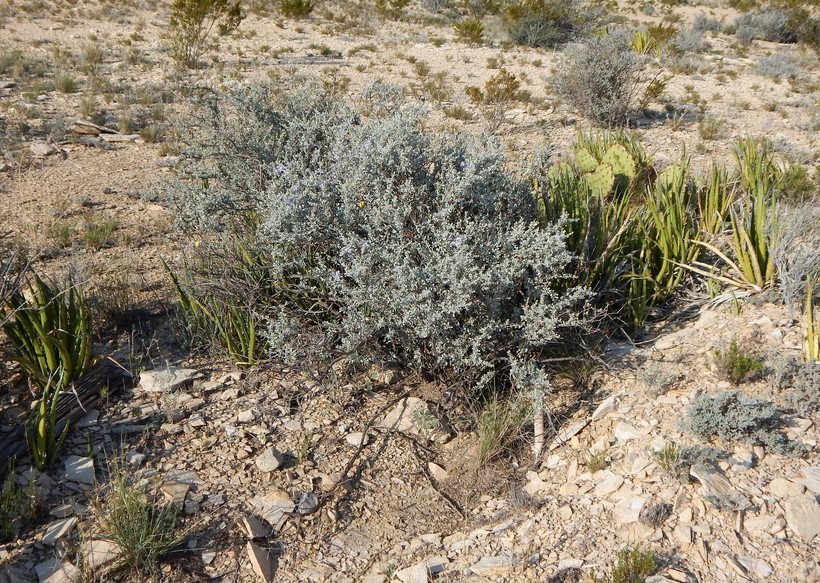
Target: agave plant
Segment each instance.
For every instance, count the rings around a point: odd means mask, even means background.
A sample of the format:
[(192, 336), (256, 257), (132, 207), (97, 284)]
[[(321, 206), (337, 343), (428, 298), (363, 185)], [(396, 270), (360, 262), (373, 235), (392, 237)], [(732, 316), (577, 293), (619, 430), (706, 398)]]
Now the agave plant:
[(19, 363), (33, 381), (42, 389), (53, 384), (53, 379), (58, 379), (58, 389), (62, 390), (84, 374), (91, 362), (91, 344), (92, 320), (84, 297), (81, 291), (71, 280), (64, 290), (48, 284), (35, 273), (24, 288), (13, 293), (6, 299), (5, 308), (11, 315), (3, 325), (3, 329), (16, 349), (9, 359)]

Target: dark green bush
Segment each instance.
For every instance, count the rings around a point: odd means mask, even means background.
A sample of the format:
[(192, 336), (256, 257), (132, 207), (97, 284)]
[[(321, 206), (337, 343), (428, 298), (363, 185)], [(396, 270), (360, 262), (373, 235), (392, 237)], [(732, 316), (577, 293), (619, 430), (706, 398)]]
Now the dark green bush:
[(200, 59), (210, 47), (213, 29), (217, 28), (220, 34), (226, 34), (236, 29), (244, 18), (239, 1), (231, 4), (229, 0), (172, 0), (169, 24), (170, 28), (171, 54), (173, 58), (179, 65), (190, 68), (196, 67)]
[(544, 48), (553, 48), (576, 38), (584, 33), (600, 15), (585, 11), (578, 0), (520, 0), (507, 5), (505, 12), (504, 23), (508, 33), (514, 42), (521, 45)]

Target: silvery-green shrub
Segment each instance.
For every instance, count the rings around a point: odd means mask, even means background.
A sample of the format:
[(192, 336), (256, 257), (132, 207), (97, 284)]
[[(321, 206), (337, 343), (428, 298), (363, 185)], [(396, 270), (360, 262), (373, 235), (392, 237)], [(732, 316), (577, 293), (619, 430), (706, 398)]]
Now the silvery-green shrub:
[(579, 325), (579, 311), (586, 294), (565, 275), (572, 256), (565, 247), (561, 225), (538, 225), (535, 201), (527, 183), (512, 172), (499, 144), (487, 138), (423, 131), (423, 114), (415, 107), (368, 108), (369, 117), (317, 91), (275, 98), (264, 88), (247, 88), (231, 95), (213, 96), (196, 124), (200, 129), (188, 147), (183, 168), (190, 185), (180, 191), (182, 213), (193, 227), (241, 231), (270, 262), (271, 300), (264, 305), (270, 357), (302, 363), (330, 362), (341, 356), (370, 362), (392, 360), (473, 389), (509, 376), (510, 359), (533, 360), (554, 348), (563, 329)]

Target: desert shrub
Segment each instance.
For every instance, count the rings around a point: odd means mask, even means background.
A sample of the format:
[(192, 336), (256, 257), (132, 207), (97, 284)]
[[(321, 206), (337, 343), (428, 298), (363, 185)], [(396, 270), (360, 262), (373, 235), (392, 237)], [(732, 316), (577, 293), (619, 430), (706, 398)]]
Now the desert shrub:
[(741, 42), (749, 43), (755, 40), (762, 40), (781, 43), (795, 43), (797, 39), (790, 15), (787, 11), (774, 8), (771, 9), (741, 14), (735, 22), (735, 35)]
[(687, 53), (701, 53), (709, 48), (709, 44), (704, 40), (702, 31), (694, 28), (688, 29), (679, 29), (672, 37), (667, 44), (667, 47), (673, 51), (680, 54)]
[(498, 73), (492, 76), (486, 83), (483, 91), (476, 86), (466, 86), (465, 91), (473, 104), (478, 107), (482, 115), (487, 122), (489, 131), (494, 132), (498, 129), (505, 119), (506, 113), (517, 103), (526, 103), (529, 97), (529, 93), (520, 89), (521, 84), (517, 77), (502, 68)]
[(216, 27), (220, 33), (224, 34), (236, 29), (244, 18), (239, 2), (232, 4), (227, 0), (173, 0), (171, 4), (170, 29), (171, 55), (179, 65), (190, 68), (196, 67), (200, 59), (207, 51), (211, 43), (213, 29)]
[(610, 565), (610, 573), (602, 579), (596, 577), (596, 581), (605, 581), (609, 583), (641, 583), (656, 571), (657, 567), (655, 555), (650, 551), (643, 551), (639, 545), (634, 547), (627, 547), (618, 551), (615, 558)]
[(758, 74), (769, 77), (781, 79), (786, 78), (788, 79), (799, 78), (804, 74), (804, 70), (800, 67), (792, 56), (783, 52), (778, 52), (762, 58), (756, 63), (756, 70)]
[(504, 21), (505, 27), (513, 42), (521, 45), (544, 48), (553, 48), (581, 35), (596, 19), (598, 15), (586, 11), (577, 0), (521, 0), (507, 6)]
[(804, 300), (809, 282), (814, 278), (820, 277), (820, 206), (811, 202), (807, 202), (793, 207), (781, 206), (779, 219), (773, 227), (774, 232), (771, 236), (773, 261), (776, 267), (779, 289), (784, 302), (788, 306), (794, 307)]
[(701, 32), (710, 32), (716, 35), (720, 33), (722, 27), (720, 21), (714, 18), (709, 17), (704, 13), (700, 12), (694, 19), (692, 25), (692, 29)]
[(733, 338), (726, 350), (714, 350), (714, 358), (715, 372), (720, 376), (736, 384), (743, 382), (749, 376), (760, 372), (763, 367), (763, 363), (758, 359), (753, 356), (751, 352), (741, 347), (736, 338)]
[(391, 19), (398, 19), (409, 5), (411, 0), (375, 0), (375, 7), (380, 14)]
[(303, 18), (308, 16), (313, 10), (315, 6), (314, 2), (311, 0), (280, 0), (279, 4), (282, 15), (289, 18)]
[(646, 57), (635, 52), (631, 45), (631, 36), (623, 31), (616, 31), (602, 37), (595, 37), (567, 47), (558, 71), (553, 78), (554, 87), (558, 94), (596, 123), (606, 126), (620, 126), (625, 124), (637, 106), (645, 85), (642, 75), (646, 62)]
[(820, 409), (820, 362), (806, 362), (797, 364), (790, 382), (792, 387), (784, 393), (784, 397), (788, 405), (792, 407), (801, 417), (808, 417)]
[(483, 42), (484, 26), (480, 19), (474, 18), (467, 18), (454, 25), (454, 29), (458, 38), (465, 42), (479, 44)]
[(779, 413), (772, 404), (760, 398), (747, 396), (737, 390), (720, 392), (713, 396), (703, 395), (694, 402), (687, 413), (687, 423), (690, 430), (702, 439), (708, 439), (715, 435), (725, 440), (735, 440), (757, 445), (765, 445), (780, 453), (793, 451), (798, 447), (778, 430), (781, 424)]
[[(529, 361), (553, 347), (563, 327), (577, 324), (576, 306), (586, 293), (568, 281), (564, 271), (571, 258), (558, 225), (538, 225), (535, 203), (525, 183), (507, 170), (501, 147), (492, 140), (445, 134), (435, 137), (420, 130), (420, 113), (404, 106), (369, 119), (319, 91), (301, 92), (272, 101), (266, 90), (250, 89), (233, 96), (217, 96), (204, 110), (212, 116), (209, 128), (223, 128), (222, 139), (212, 144), (208, 128), (198, 134), (183, 167), (193, 182), (178, 192), (192, 222), (232, 228), (265, 257), (272, 284), (265, 317), (269, 356), (291, 362), (328, 363), (342, 354), (364, 361), (392, 360), (474, 388), (505, 377), (510, 355)], [(208, 211), (208, 221), (196, 215)]]

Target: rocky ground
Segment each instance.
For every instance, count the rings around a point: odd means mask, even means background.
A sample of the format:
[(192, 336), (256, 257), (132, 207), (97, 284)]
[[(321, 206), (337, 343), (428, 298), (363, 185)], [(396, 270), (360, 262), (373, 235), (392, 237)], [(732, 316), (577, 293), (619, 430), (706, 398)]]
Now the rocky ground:
[[(818, 581), (820, 462), (817, 455), (818, 419), (783, 373), (788, 362), (801, 360), (801, 316), (775, 304), (709, 305), (700, 300), (689, 319), (667, 324), (637, 344), (613, 343), (583, 389), (566, 386), (551, 398), (552, 440), (536, 465), (527, 443), (514, 444), (502, 457), (477, 467), (478, 438), (457, 418), (443, 419), (435, 406), (439, 388), (390, 370), (340, 383), (285, 369), (238, 372), (201, 354), (187, 354), (176, 340), (167, 318), (171, 295), (157, 256), (176, 260), (193, 243), (172, 228), (175, 209), (160, 188), (176, 163), (170, 120), (186, 111), (185, 93), (193, 84), (229, 88), (252, 79), (292, 85), (299, 72), (313, 74), (336, 86), (351, 100), (370, 78), (382, 77), (427, 100), (435, 127), (486, 128), (480, 111), (469, 102), (463, 87), (480, 86), (502, 66), (517, 74), (533, 100), (512, 106), (497, 135), (516, 154), (548, 142), (565, 152), (585, 122), (551, 93), (547, 77), (559, 53), (505, 46), (489, 25), (487, 45), (471, 46), (458, 42), (449, 23), (432, 19), (381, 20), (350, 3), (328, 6), (304, 22), (288, 22), (271, 13), (253, 13), (202, 71), (179, 73), (167, 56), (167, 9), (158, 4), (75, 3), (47, 9), (35, 2), (0, 5), (0, 221), (17, 241), (41, 253), (41, 268), (56, 273), (71, 267), (84, 276), (98, 305), (143, 310), (139, 328), (100, 331), (99, 353), (113, 356), (138, 374), (132, 391), (115, 395), (74, 427), (58, 466), (43, 474), (18, 465), (19, 486), (35, 484), (43, 515), (24, 528), (22, 539), (0, 546), (0, 581), (94, 580), (120, 552), (101, 536), (95, 507), (111, 474), (123, 471), (182, 511), (182, 550), (163, 567), (166, 581), (428, 581), (573, 581), (608, 572), (618, 550), (639, 544), (658, 556), (657, 581)], [(781, 155), (809, 167), (817, 162), (818, 74), (817, 57), (793, 45), (757, 42), (744, 50), (724, 34), (706, 38), (711, 47), (676, 68), (666, 93), (636, 131), (660, 165), (687, 151), (696, 167), (728, 156), (737, 135), (767, 136)], [(786, 412), (784, 433), (805, 446), (802, 454), (786, 455), (738, 442), (700, 440), (684, 427), (688, 409), (698, 396), (733, 387), (714, 371), (714, 351), (738, 337), (766, 361), (763, 373), (736, 388), (769, 400)], [(756, 65), (771, 54), (787, 54), (799, 75), (764, 76)], [(712, 460), (685, 465), (671, 445), (713, 447)], [(731, 21), (737, 10), (703, 5), (670, 8), (685, 21), (702, 11)], [(629, 3), (620, 3), (624, 17), (659, 22)], [(56, 88), (58, 75), (72, 74), (80, 87), (74, 92)], [(467, 121), (451, 116), (456, 105), (469, 113)], [(92, 236), (105, 223), (112, 228), (101, 240)], [(9, 418), (20, 404), (4, 402)], [(14, 385), (18, 377), (5, 376), (4, 388)]]
[[(391, 371), (377, 380), (330, 389), (293, 371), (228, 372), (181, 366), (145, 371), (131, 393), (116, 397), (103, 411), (91, 410), (70, 439), (63, 470), (40, 475), (29, 469), (19, 479), (35, 481), (51, 515), (31, 538), (4, 546), (0, 578), (26, 582), (56, 558), (70, 574), (73, 565), (102, 566), (117, 550), (95, 548), (95, 515), (88, 508), (115, 455), (125, 458), (127, 470), (184, 510), (185, 554), (167, 565), (169, 580), (258, 581), (426, 581), (430, 573), (441, 581), (572, 581), (607, 571), (619, 548), (639, 544), (659, 556), (658, 581), (816, 581), (819, 577), (816, 536), (820, 533), (820, 464), (816, 454), (818, 414), (786, 416), (783, 431), (808, 449), (805, 455), (779, 455), (761, 447), (721, 441), (705, 444), (681, 426), (695, 397), (730, 386), (710, 371), (713, 350), (735, 337), (755, 337), (758, 353), (799, 356), (801, 333), (792, 315), (770, 303), (734, 316), (728, 308), (702, 309), (694, 319), (642, 346), (611, 345), (612, 359), (597, 374), (598, 388), (573, 416), (554, 419), (558, 432), (535, 467), (528, 447), (480, 469), (463, 459), (475, 457), (477, 435), (454, 432), (430, 403), (410, 395), (424, 393), (417, 384)], [(683, 481), (675, 464), (658, 455), (668, 444), (714, 446), (714, 461), (695, 464)], [(742, 392), (767, 397), (788, 411), (791, 388), (781, 388), (764, 378), (741, 385)], [(591, 470), (590, 452), (601, 452)]]

